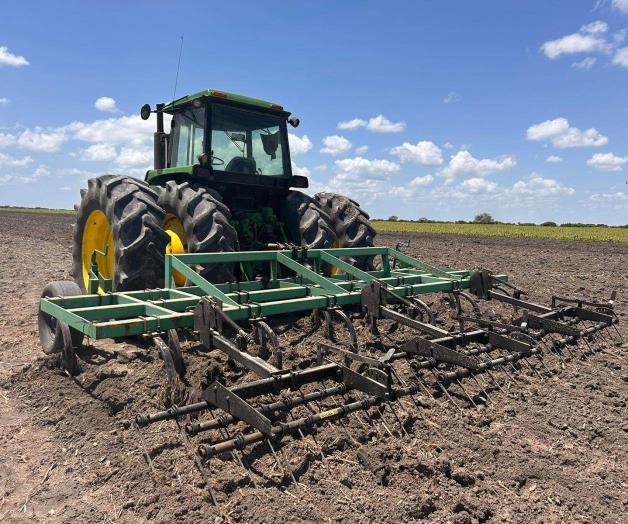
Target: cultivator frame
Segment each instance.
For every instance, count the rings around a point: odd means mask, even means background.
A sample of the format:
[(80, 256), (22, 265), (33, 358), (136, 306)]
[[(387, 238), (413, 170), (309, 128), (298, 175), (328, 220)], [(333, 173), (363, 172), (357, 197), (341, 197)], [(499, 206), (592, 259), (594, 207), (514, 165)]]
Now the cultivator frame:
[[(136, 415), (139, 428), (161, 421), (187, 419), (182, 434), (187, 444), (197, 435), (202, 439), (197, 448), (199, 468), (217, 454), (228, 453), (245, 469), (247, 478), (256, 483), (238, 451), (264, 441), (288, 480), (297, 481), (277, 448), (290, 437), (303, 439), (325, 423), (360, 413), (376, 412), (388, 435), (408, 433), (395, 407), (403, 398), (422, 411), (421, 397), (442, 398), (461, 410), (460, 396), (471, 406), (490, 402), (490, 391), (503, 388), (493, 371), (501, 369), (511, 378), (520, 365), (539, 375), (548, 371), (542, 357), (550, 352), (563, 359), (593, 351), (590, 341), (615, 326), (614, 292), (607, 303), (553, 296), (550, 307), (524, 300), (525, 293), (510, 283), (505, 275), (435, 267), (389, 247), (344, 249), (288, 249), (269, 251), (166, 255), (165, 289), (41, 299), (40, 310), (63, 324), (94, 339), (142, 335), (150, 337), (161, 354), (171, 387), (185, 375), (185, 364), (176, 330), (192, 332), (206, 350), (220, 350), (230, 359), (260, 378), (229, 386), (215, 380), (200, 392), (200, 402), (177, 405), (156, 413)], [(322, 327), (326, 340), (317, 342), (310, 362), (285, 368), (286, 349), (271, 326), (273, 317), (311, 311), (313, 325)], [(212, 284), (195, 272), (195, 265), (255, 262), (263, 276), (254, 281)], [(453, 309), (453, 324), (440, 323), (431, 307), (419, 297), (429, 294), (444, 294)], [(480, 305), (483, 301), (498, 302), (514, 308), (511, 318), (484, 318)], [(363, 272), (343, 259), (379, 258), (380, 270)], [(182, 273), (192, 286), (176, 288), (173, 272)], [(347, 331), (346, 343), (339, 343), (334, 333), (338, 325)], [(409, 335), (405, 341), (393, 341), (389, 335), (398, 329)], [(355, 330), (355, 321), (364, 323), (367, 340)], [(71, 354), (70, 337), (65, 337), (64, 355)], [(208, 420), (198, 420), (203, 411), (211, 414)], [(466, 377), (474, 387), (473, 393), (463, 382)], [(216, 501), (215, 493), (208, 483), (212, 500)]]

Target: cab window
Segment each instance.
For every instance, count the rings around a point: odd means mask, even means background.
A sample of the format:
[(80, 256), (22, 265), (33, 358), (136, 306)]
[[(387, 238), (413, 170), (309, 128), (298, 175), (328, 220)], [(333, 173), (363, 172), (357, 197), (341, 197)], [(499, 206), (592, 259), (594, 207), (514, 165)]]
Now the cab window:
[(200, 108), (192, 108), (176, 113), (173, 120), (174, 124), (174, 128), (172, 134), (172, 166), (187, 166), (197, 164), (199, 155), (203, 154), (204, 133), (205, 119), (205, 107)]
[(260, 111), (249, 110), (216, 104), (212, 106), (211, 119), (211, 165), (215, 171), (273, 176), (283, 176), (286, 157), (284, 146), (286, 129), (284, 119), (277, 115)]

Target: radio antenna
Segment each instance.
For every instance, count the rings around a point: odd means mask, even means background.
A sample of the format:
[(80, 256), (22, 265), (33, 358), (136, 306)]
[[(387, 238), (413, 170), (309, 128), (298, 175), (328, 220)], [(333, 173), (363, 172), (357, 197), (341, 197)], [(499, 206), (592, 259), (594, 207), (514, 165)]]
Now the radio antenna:
[(173, 106), (176, 98), (176, 91), (178, 83), (182, 53), (183, 39), (184, 39), (183, 35), (181, 36), (180, 37), (180, 44), (177, 68), (174, 86), (173, 93), (173, 97), (171, 106)]

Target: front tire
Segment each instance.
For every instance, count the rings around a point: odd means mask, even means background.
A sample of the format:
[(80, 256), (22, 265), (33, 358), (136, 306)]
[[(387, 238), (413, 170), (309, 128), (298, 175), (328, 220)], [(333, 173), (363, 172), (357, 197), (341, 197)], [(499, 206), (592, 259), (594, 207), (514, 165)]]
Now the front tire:
[(81, 202), (77, 210), (74, 232), (72, 275), (83, 293), (87, 292), (92, 252), (99, 251), (107, 254), (95, 256), (99, 272), (103, 277), (111, 279), (113, 292), (163, 287), (164, 275), (164, 255), (168, 237), (161, 227), (165, 214), (157, 204), (157, 194), (144, 182), (127, 176), (105, 175), (88, 181), (88, 189), (81, 191)]

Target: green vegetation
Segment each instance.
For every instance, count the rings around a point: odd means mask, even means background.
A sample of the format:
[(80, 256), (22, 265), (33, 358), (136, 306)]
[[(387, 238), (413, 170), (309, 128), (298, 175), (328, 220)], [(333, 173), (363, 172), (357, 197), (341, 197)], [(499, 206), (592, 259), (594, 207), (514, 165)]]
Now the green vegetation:
[(0, 206), (0, 212), (6, 212), (4, 211), (15, 212), (31, 213), (52, 214), (73, 214), (76, 212), (74, 210), (62, 209), (54, 209), (38, 207), (28, 207), (6, 206)]
[(616, 227), (588, 224), (579, 225), (573, 224), (557, 226), (546, 222), (542, 225), (534, 225), (491, 223), (466, 223), (410, 221), (395, 221), (373, 220), (372, 224), (380, 232), (416, 233), (433, 234), (447, 234), (452, 235), (529, 238), (543, 238), (559, 240), (598, 241), (628, 243), (628, 226)]

